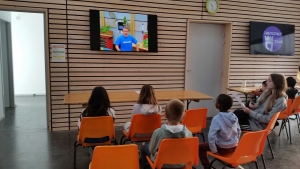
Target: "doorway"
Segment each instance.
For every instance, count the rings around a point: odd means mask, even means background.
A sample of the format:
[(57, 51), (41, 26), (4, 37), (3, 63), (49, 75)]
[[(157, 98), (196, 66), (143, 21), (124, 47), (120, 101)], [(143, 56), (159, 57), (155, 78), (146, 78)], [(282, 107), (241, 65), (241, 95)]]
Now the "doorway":
[[(215, 100), (218, 95), (222, 93), (227, 93), (226, 89), (228, 85), (228, 73), (230, 57), (231, 35), (231, 23), (200, 22), (202, 21), (189, 21), (188, 26), (186, 63), (185, 84), (185, 90), (193, 90), (212, 96)], [(212, 117), (218, 113), (218, 111), (215, 107), (214, 101), (210, 100), (205, 100), (198, 102), (191, 102), (190, 107), (191, 109), (195, 108), (204, 107), (208, 108), (208, 117)]]
[(47, 115), (46, 64), (47, 64), (45, 46), (45, 18), (43, 13), (22, 12), (4, 11), (0, 11), (0, 19), (5, 17), (6, 21), (0, 22), (0, 30), (1, 36), (0, 45), (3, 50), (1, 52), (1, 58), (4, 62), (1, 62), (2, 72), (1, 82), (3, 91), (3, 100), (5, 111), (5, 120), (16, 120), (22, 123), (22, 128), (35, 129), (47, 129)]

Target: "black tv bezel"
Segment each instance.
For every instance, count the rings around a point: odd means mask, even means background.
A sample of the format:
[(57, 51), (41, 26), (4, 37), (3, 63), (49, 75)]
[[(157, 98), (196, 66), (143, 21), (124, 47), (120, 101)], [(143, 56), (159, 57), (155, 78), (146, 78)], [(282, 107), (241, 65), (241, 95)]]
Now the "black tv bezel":
[(295, 49), (296, 42), (294, 38), (294, 49), (293, 54), (289, 55), (285, 54), (271, 53), (272, 52), (268, 53), (264, 53), (258, 54), (251, 53), (251, 47), (253, 40), (251, 42), (251, 37), (254, 36), (250, 33), (252, 32), (251, 29), (254, 26), (251, 26), (251, 24), (256, 23), (267, 24), (276, 26), (277, 25), (292, 26), (293, 28), (293, 33), (295, 37), (296, 32), (295, 25), (289, 24), (275, 23), (267, 22), (251, 21), (249, 23), (249, 55), (266, 55), (275, 56), (273, 55), (282, 56), (295, 56), (296, 48)]
[[(97, 51), (102, 51), (104, 50), (100, 50), (100, 10), (91, 10), (89, 11), (90, 21), (90, 50)], [(146, 53), (150, 53), (149, 52), (154, 53), (158, 52), (157, 30), (157, 15), (147, 15), (148, 17), (148, 51), (144, 52)], [(130, 51), (130, 52), (135, 53), (137, 52)], [(138, 52), (141, 53), (143, 52)]]

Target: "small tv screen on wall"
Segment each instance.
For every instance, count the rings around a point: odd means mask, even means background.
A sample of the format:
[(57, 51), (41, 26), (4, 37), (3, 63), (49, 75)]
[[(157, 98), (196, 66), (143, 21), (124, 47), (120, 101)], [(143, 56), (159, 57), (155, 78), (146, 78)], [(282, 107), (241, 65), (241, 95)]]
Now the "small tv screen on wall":
[(157, 15), (150, 15), (129, 13), (109, 11), (90, 10), (90, 49), (94, 50), (124, 52), (157, 52)]
[(294, 25), (284, 24), (270, 23), (258, 22), (250, 22), (250, 54), (258, 54), (279, 55), (286, 55), (293, 56), (295, 53), (295, 27)]

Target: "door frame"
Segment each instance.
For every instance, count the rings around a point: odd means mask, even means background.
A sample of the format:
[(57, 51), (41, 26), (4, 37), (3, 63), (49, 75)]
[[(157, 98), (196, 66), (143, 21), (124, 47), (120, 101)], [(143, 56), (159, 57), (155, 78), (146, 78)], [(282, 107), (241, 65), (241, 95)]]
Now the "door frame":
[(184, 89), (186, 89), (187, 81), (187, 63), (189, 54), (188, 53), (188, 38), (190, 34), (189, 30), (190, 24), (190, 23), (209, 24), (213, 24), (224, 25), (224, 43), (223, 47), (222, 64), (222, 72), (221, 89), (221, 93), (227, 94), (227, 88), (229, 84), (230, 63), (231, 57), (231, 53), (232, 33), (232, 23), (230, 22), (211, 21), (205, 20), (194, 20), (188, 19), (187, 22), (186, 44), (186, 51), (185, 64), (184, 83)]
[(47, 127), (50, 132), (52, 127), (51, 120), (51, 101), (50, 96), (51, 98), (50, 87), (50, 60), (49, 45), (48, 22), (48, 9), (26, 8), (28, 7), (6, 7), (0, 6), (0, 10), (4, 11), (15, 12), (25, 12), (36, 13), (40, 13), (44, 14), (44, 35), (45, 55), (45, 67), (46, 93), (46, 114), (47, 120), (46, 118), (47, 123)]
[[(10, 77), (13, 77), (13, 66), (12, 49), (12, 45), (11, 28), (11, 23), (5, 20), (1, 19), (0, 19), (5, 25), (6, 35), (6, 39), (7, 47), (6, 45), (7, 55), (7, 62), (3, 64), (8, 64), (7, 65), (8, 67), (7, 71), (8, 79), (8, 85), (10, 86), (14, 86), (14, 79)], [(14, 91), (14, 87), (9, 87), (8, 86), (8, 91), (9, 103), (8, 107), (6, 107), (6, 103), (4, 103), (4, 109), (10, 109), (15, 107)], [(7, 88), (4, 87), (7, 85), (3, 84), (4, 90), (6, 90)], [(3, 75), (6, 71), (3, 71), (2, 74)], [(4, 80), (4, 75), (2, 78), (3, 82)], [(5, 96), (5, 91), (4, 94)], [(3, 63), (3, 61), (1, 62)], [(3, 60), (3, 57), (2, 58)], [(3, 70), (3, 67), (2, 68)]]

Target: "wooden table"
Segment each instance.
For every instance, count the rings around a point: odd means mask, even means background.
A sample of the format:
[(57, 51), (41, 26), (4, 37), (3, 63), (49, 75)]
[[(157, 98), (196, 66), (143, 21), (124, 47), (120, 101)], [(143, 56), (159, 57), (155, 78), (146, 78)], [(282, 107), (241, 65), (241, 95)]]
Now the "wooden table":
[[(188, 90), (166, 90), (162, 91), (156, 90), (155, 93), (157, 100), (162, 101), (167, 101), (172, 99), (187, 100), (187, 110), (191, 101), (195, 101), (198, 102), (201, 100), (210, 100), (214, 99), (212, 97), (202, 93), (196, 91)], [(109, 91), (108, 93), (111, 103), (130, 102), (137, 102), (139, 94), (137, 92), (133, 91)], [(88, 100), (91, 94), (91, 92), (86, 92), (84, 93), (69, 93), (65, 95), (64, 100), (64, 104), (71, 105), (77, 104), (81, 104), (83, 105), (88, 103)]]
[[(139, 47), (138, 46), (140, 52), (141, 51), (148, 51), (148, 46), (147, 48), (145, 47), (144, 46), (143, 42), (138, 42), (137, 44)], [(136, 45), (134, 44), (133, 43), (132, 48), (136, 50)]]
[(227, 90), (232, 91), (234, 91), (239, 92), (244, 94), (246, 98), (246, 102), (245, 106), (247, 103), (247, 99), (249, 94), (251, 94), (251, 90), (252, 91), (260, 88), (258, 87), (244, 87), (246, 88), (239, 87), (235, 87), (233, 88), (227, 88)]

